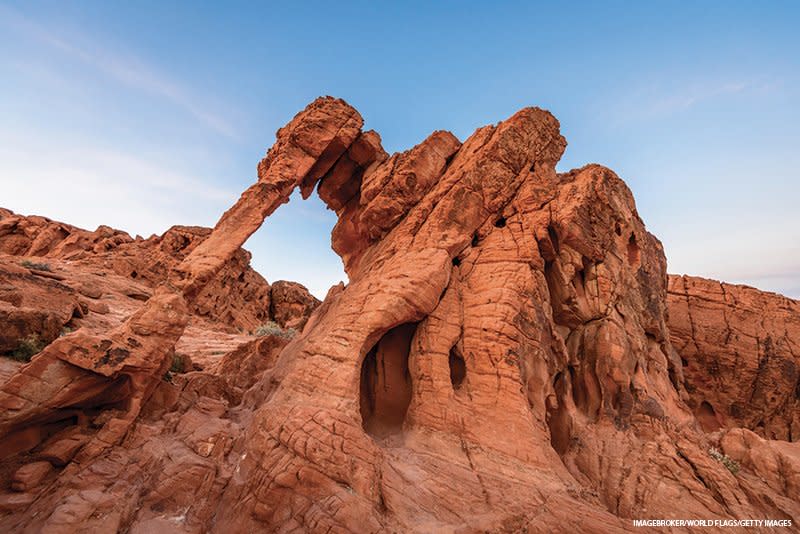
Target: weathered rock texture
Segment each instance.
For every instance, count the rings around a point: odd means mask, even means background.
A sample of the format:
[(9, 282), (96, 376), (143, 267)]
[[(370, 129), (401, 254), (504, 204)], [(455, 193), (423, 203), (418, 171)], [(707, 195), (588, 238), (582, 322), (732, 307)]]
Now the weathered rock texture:
[[(107, 273), (114, 273), (151, 288), (165, 281), (170, 273), (192, 250), (209, 237), (211, 229), (200, 227), (174, 226), (162, 235), (143, 239), (139, 237), (133, 239), (126, 233), (103, 226), (92, 232), (42, 217), (17, 215), (7, 210), (0, 209), (0, 256), (4, 254), (24, 257), (35, 263), (47, 263), (56, 260), (67, 261), (69, 265), (95, 269)], [(267, 321), (274, 320), (282, 326), (295, 326), (303, 323), (318, 302), (303, 286), (292, 282), (280, 282), (277, 291), (280, 302), (272, 305), (272, 287), (250, 267), (250, 253), (240, 248), (235, 251), (192, 303), (192, 314), (235, 330), (249, 332)], [(140, 300), (148, 300), (149, 291), (138, 291)]]
[[(436, 132), (408, 152), (387, 156), (375, 131), (362, 132), (360, 114), (340, 99), (316, 100), (278, 132), (276, 143), (258, 167), (258, 179), (203, 240), (155, 278), (150, 299), (129, 318), (104, 332), (73, 333), (56, 340), (0, 388), (0, 432), (9, 484), (0, 506), (6, 512), (2, 530), (37, 532), (605, 532), (635, 530), (629, 518), (773, 518), (800, 521), (800, 445), (796, 441), (796, 392), (797, 303), (753, 292), (753, 307), (773, 303), (787, 327), (768, 325), (749, 324), (740, 331), (773, 341), (736, 345), (682, 326), (707, 301), (707, 323), (745, 298), (697, 298), (708, 291), (668, 282), (661, 243), (646, 231), (627, 186), (611, 171), (595, 164), (561, 175), (554, 168), (566, 145), (555, 118), (543, 110), (528, 107), (495, 126), (483, 127), (462, 143), (448, 132)], [(318, 184), (319, 195), (339, 217), (331, 242), (343, 260), (351, 282), (334, 287), (292, 341), (279, 334), (243, 344), (212, 367), (162, 380), (191, 315), (245, 241), (296, 187), (307, 197)], [(730, 376), (738, 391), (728, 391), (702, 373), (712, 358), (745, 361), (753, 379)], [(722, 408), (742, 399), (755, 405), (722, 419)], [(34, 244), (14, 238), (3, 249), (30, 252)], [(720, 423), (710, 426), (702, 402), (711, 405)], [(272, 307), (293, 292), (272, 290)], [(212, 309), (224, 310), (224, 297)]]
[(0, 263), (0, 330), (0, 354), (10, 352), (18, 348), (20, 342), (33, 336), (41, 343), (47, 344), (57, 338), (67, 324), (75, 317), (83, 317), (89, 306), (81, 303), (78, 292), (54, 278), (41, 276), (49, 273), (30, 270), (15, 264)]
[(759, 291), (750, 287), (733, 285), (689, 276), (670, 276), (669, 284), (670, 335), (674, 346), (682, 358), (687, 390), (690, 396), (689, 405), (705, 430), (712, 431), (721, 428), (744, 427), (768, 439), (800, 442), (800, 303), (780, 295)]

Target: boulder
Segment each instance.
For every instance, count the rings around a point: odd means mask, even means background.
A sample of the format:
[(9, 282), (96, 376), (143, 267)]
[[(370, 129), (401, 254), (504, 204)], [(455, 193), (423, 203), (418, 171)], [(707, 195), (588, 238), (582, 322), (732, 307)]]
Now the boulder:
[(280, 280), (273, 283), (270, 295), (270, 317), (282, 327), (302, 330), (311, 314), (320, 303), (304, 286), (296, 282), (284, 281)]

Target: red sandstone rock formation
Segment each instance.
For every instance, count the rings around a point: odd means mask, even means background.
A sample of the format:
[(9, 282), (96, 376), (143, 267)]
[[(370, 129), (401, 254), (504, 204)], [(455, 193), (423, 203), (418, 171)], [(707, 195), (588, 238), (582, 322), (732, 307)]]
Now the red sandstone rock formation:
[(721, 428), (744, 427), (768, 439), (800, 442), (800, 303), (788, 298), (747, 287), (687, 276), (671, 276), (669, 282), (668, 304), (670, 316), (669, 326), (672, 343), (682, 358), (690, 407), (705, 431), (713, 431)]
[(32, 337), (43, 346), (57, 338), (74, 317), (83, 317), (88, 310), (88, 304), (82, 304), (77, 291), (53, 278), (50, 273), (3, 262), (0, 266), (0, 331), (0, 354), (11, 352), (17, 348), (21, 341)]
[[(278, 140), (259, 166), (259, 177), (207, 236), (156, 278), (150, 299), (129, 318), (106, 331), (74, 333), (56, 340), (0, 387), (0, 444), (9, 491), (0, 498), (4, 529), (52, 532), (525, 532), (634, 530), (630, 518), (768, 518), (800, 520), (800, 446), (796, 441), (796, 389), (797, 303), (757, 293), (720, 298), (693, 281), (668, 283), (661, 243), (646, 231), (627, 186), (610, 170), (594, 165), (559, 175), (554, 168), (566, 145), (556, 120), (546, 111), (528, 107), (498, 125), (481, 128), (462, 143), (446, 132), (436, 132), (410, 151), (387, 157), (375, 132), (361, 132), (362, 118), (342, 100), (318, 99), (278, 132)], [(307, 197), (318, 183), (319, 196), (340, 216), (331, 239), (351, 278), (348, 285), (335, 286), (293, 340), (272, 336), (243, 344), (212, 368), (162, 380), (194, 308), (247, 238), (298, 186)], [(737, 384), (730, 392), (703, 372), (716, 357), (755, 371), (738, 378), (724, 365), (717, 376)], [(784, 325), (752, 325), (747, 309), (768, 305)], [(713, 326), (737, 310), (744, 314), (726, 326), (729, 336), (722, 344)], [(16, 237), (2, 249), (28, 252), (31, 246)], [(741, 411), (720, 410), (745, 399), (752, 405)], [(712, 426), (703, 401), (714, 409)], [(691, 330), (703, 320), (708, 331)]]
[[(67, 261), (71, 264), (100, 269), (105, 272), (112, 272), (152, 288), (165, 281), (170, 271), (211, 234), (211, 229), (199, 227), (174, 226), (161, 236), (133, 239), (126, 233), (103, 226), (92, 232), (42, 217), (34, 216), (27, 217), (14, 214), (8, 210), (1, 210), (0, 215), (0, 255), (6, 254), (25, 257), (35, 262), (45, 263), (54, 259)], [(238, 249), (197, 297), (192, 307), (192, 313), (218, 324), (224, 324), (235, 330), (250, 332), (265, 322), (273, 320), (285, 327), (302, 325), (318, 302), (302, 285), (295, 284), (290, 292), (280, 285), (277, 292), (280, 303), (276, 305), (271, 302), (272, 287), (249, 266), (250, 253), (242, 249)], [(149, 295), (139, 292), (145, 301)]]

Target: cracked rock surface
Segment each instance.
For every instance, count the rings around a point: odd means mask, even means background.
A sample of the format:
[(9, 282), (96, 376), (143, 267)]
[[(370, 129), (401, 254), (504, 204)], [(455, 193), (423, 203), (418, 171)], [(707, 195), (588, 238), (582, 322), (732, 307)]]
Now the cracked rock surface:
[[(57, 339), (0, 385), (0, 449), (6, 486), (0, 496), (1, 530), (11, 532), (633, 532), (631, 518), (800, 519), (800, 431), (798, 427), (800, 304), (784, 297), (697, 278), (667, 276), (663, 246), (644, 228), (627, 185), (609, 169), (594, 164), (562, 174), (554, 169), (566, 146), (556, 119), (543, 109), (527, 108), (461, 142), (448, 132), (435, 132), (409, 151), (389, 156), (353, 107), (327, 96), (313, 102), (277, 133), (277, 140), (258, 167), (258, 179), (203, 237), (190, 247), (163, 235), (157, 247), (182, 251), (160, 266), (146, 265), (132, 252), (118, 272), (130, 277), (130, 265), (147, 281), (145, 297), (108, 327), (83, 328)], [(315, 190), (338, 217), (331, 245), (343, 260), (350, 283), (334, 286), (319, 306), (296, 288), (275, 283), (270, 292), (243, 288), (256, 276), (241, 259), (243, 243), (297, 187), (305, 198)], [(103, 256), (112, 266), (124, 263), (108, 250), (139, 242), (113, 232), (71, 239), (49, 225), (38, 235), (8, 228), (32, 225), (7, 212), (0, 221), (0, 250), (10, 254), (61, 258), (77, 249), (82, 263)], [(207, 323), (247, 324), (260, 312), (299, 333), (239, 340), (214, 362), (164, 380), (177, 348), (189, 337), (214, 340)]]

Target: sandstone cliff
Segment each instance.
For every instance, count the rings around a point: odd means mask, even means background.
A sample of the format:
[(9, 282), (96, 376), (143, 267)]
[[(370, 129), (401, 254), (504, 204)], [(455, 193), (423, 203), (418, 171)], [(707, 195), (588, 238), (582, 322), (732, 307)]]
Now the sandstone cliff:
[[(2, 530), (36, 532), (607, 532), (635, 530), (629, 518), (767, 518), (800, 520), (800, 450), (797, 427), (798, 303), (782, 297), (691, 278), (668, 278), (662, 244), (645, 230), (627, 186), (611, 171), (595, 164), (560, 175), (554, 168), (566, 145), (552, 114), (529, 107), (496, 125), (481, 128), (462, 143), (448, 132), (435, 132), (409, 151), (389, 156), (354, 109), (339, 99), (318, 98), (277, 133), (277, 141), (258, 167), (258, 179), (204, 238), (161, 267), (107, 251), (142, 244), (112, 231), (91, 238), (79, 237), (81, 262), (103, 258), (117, 275), (146, 279), (150, 297), (133, 313), (106, 329), (81, 329), (58, 338), (0, 386), (0, 447), (7, 488), (1, 497)], [(305, 197), (315, 190), (338, 217), (331, 244), (343, 259), (350, 281), (333, 288), (293, 340), (278, 335), (245, 341), (208, 369), (162, 378), (209, 292), (222, 297), (206, 308), (208, 317), (233, 325), (241, 318), (223, 312), (238, 299), (267, 313), (259, 297), (214, 289), (229, 275), (242, 244), (297, 187)], [(70, 237), (44, 230), (31, 240), (1, 237), (0, 249), (15, 254), (66, 257)], [(71, 293), (65, 289), (63, 310), (69, 311)]]

